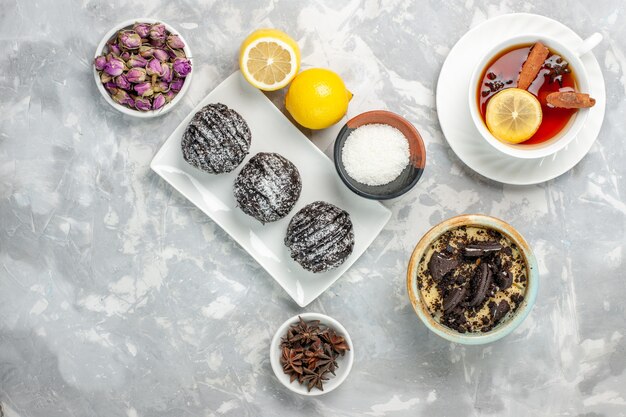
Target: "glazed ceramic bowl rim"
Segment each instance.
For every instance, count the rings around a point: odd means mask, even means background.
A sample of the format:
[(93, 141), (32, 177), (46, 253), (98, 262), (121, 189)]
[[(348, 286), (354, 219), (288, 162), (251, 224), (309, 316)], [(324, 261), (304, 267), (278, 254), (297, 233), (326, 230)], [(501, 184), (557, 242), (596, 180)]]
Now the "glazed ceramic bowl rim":
[(495, 138), (487, 128), (479, 111), (476, 96), (480, 77), (487, 64), (500, 52), (512, 46), (542, 41), (549, 47), (564, 55), (576, 72), (577, 90), (584, 92), (589, 92), (588, 76), (585, 67), (576, 51), (576, 46), (569, 47), (550, 36), (537, 33), (527, 33), (514, 36), (499, 42), (488, 50), (479, 61), (475, 67), (470, 78), (468, 95), (470, 114), (475, 126), (483, 139), (498, 151), (512, 157), (524, 159), (535, 159), (549, 156), (561, 150), (574, 140), (585, 123), (590, 109), (580, 109), (572, 116), (567, 124), (555, 137), (548, 140), (546, 144), (530, 145), (522, 145), (506, 144)]
[[(298, 394), (306, 396), (319, 396), (331, 392), (342, 384), (350, 373), (354, 359), (354, 347), (349, 334), (343, 325), (331, 317), (320, 313), (309, 312), (298, 314), (286, 320), (278, 329), (272, 339), (270, 347), (270, 360), (271, 366), (278, 380), (286, 387), (290, 390)], [(314, 389), (308, 392), (305, 386), (301, 385), (296, 381), (290, 383), (289, 378), (283, 371), (280, 362), (280, 342), (281, 338), (287, 331), (288, 327), (298, 321), (300, 316), (305, 321), (316, 320), (320, 320), (321, 324), (331, 327), (339, 334), (344, 337), (350, 348), (343, 357), (338, 358), (338, 367), (336, 371), (336, 376), (330, 378), (324, 384), (324, 391)]]
[(170, 103), (166, 103), (162, 108), (157, 110), (141, 111), (131, 109), (115, 102), (109, 94), (100, 80), (98, 73), (93, 63), (91, 64), (96, 84), (99, 91), (107, 103), (117, 110), (127, 115), (140, 118), (151, 118), (161, 116), (172, 110), (175, 105), (179, 103), (189, 88), (194, 71), (193, 66), (193, 62), (191, 50), (188, 43), (180, 33), (170, 25), (162, 20), (149, 18), (138, 18), (126, 20), (117, 24), (104, 35), (95, 52), (94, 59), (101, 55), (107, 42), (120, 30), (132, 26), (135, 22), (152, 24), (155, 23), (162, 23), (170, 33), (178, 35), (185, 45), (183, 49), (192, 66), (192, 70), (187, 76), (182, 88)]
[(399, 197), (411, 190), (417, 183), (423, 174), (424, 169), (419, 170), (413, 179), (403, 187), (393, 193), (384, 195), (378, 195), (364, 191), (354, 186), (346, 177), (345, 167), (341, 168), (339, 162), (340, 156), (343, 148), (340, 144), (340, 138), (346, 135), (346, 132), (350, 129), (349, 124), (372, 113), (377, 113), (385, 116), (385, 118), (395, 118), (405, 125), (409, 131), (413, 133), (417, 141), (421, 151), (425, 168), (426, 156), (426, 152), (424, 143), (420, 133), (412, 123), (402, 116), (396, 113), (386, 110), (371, 110), (359, 114), (348, 120), (343, 126), (337, 135), (334, 146), (334, 162), (336, 170), (343, 183), (353, 192), (365, 198), (376, 200), (387, 200)]
[[(432, 228), (420, 239), (411, 255), (407, 272), (407, 290), (411, 304), (421, 321), (432, 331), (446, 340), (467, 345), (476, 345), (490, 343), (498, 340), (509, 334), (519, 326), (529, 314), (535, 302), (539, 283), (537, 262), (530, 247), (518, 231), (507, 223), (494, 217), (480, 214), (468, 214), (453, 217), (442, 222)], [(513, 241), (519, 248), (526, 262), (527, 276), (527, 286), (525, 296), (521, 306), (517, 310), (506, 322), (500, 324), (487, 333), (460, 333), (441, 324), (431, 316), (426, 306), (422, 301), (421, 292), (417, 287), (417, 269), (423, 255), (431, 244), (444, 233), (461, 226), (473, 226), (497, 230)]]

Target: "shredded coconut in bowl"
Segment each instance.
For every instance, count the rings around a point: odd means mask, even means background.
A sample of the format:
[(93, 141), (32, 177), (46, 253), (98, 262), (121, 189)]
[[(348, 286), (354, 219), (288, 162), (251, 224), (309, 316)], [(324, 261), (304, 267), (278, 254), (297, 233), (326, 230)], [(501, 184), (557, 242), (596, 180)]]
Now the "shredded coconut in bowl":
[(410, 151), (407, 139), (398, 129), (386, 124), (367, 124), (357, 128), (347, 138), (342, 149), (342, 159), (345, 169), (349, 176), (360, 183), (371, 186), (375, 186), (387, 184), (396, 179), (402, 172), (409, 162)]

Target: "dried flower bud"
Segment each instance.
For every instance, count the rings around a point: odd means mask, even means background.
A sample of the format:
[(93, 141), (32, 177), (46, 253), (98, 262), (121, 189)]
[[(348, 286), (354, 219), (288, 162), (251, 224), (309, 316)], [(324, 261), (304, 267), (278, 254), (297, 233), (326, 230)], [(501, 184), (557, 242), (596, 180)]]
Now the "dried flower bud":
[(137, 93), (143, 97), (150, 96), (154, 94), (153, 87), (152, 89), (152, 84), (149, 82), (143, 82), (141, 83), (135, 84), (133, 88)]
[(121, 51), (118, 45), (114, 43), (107, 43), (108, 51), (111, 54), (118, 56), (121, 54)]
[(129, 104), (129, 106), (132, 102), (134, 105), (134, 102), (130, 96), (126, 91), (118, 88), (112, 96), (112, 99), (119, 104)]
[(189, 60), (185, 58), (176, 58), (173, 63), (173, 69), (176, 74), (180, 77), (186, 77), (191, 71), (191, 64)]
[(171, 64), (163, 63), (161, 64), (162, 70), (161, 79), (169, 84), (172, 80), (173, 76), (173, 72)]
[(166, 100), (162, 93), (161, 95), (160, 93), (158, 94), (156, 94), (153, 99), (152, 108), (153, 110), (157, 110), (161, 108), (166, 102)]
[(175, 49), (181, 49), (185, 47), (185, 45), (181, 38), (177, 35), (176, 34), (172, 34), (167, 37), (167, 41), (166, 42), (169, 47)]
[(135, 23), (134, 27), (133, 25), (133, 29), (141, 38), (145, 38), (149, 37), (150, 25), (146, 23)]
[(120, 55), (121, 60), (127, 61), (130, 57), (131, 56), (130, 52), (126, 51)]
[(171, 84), (170, 83), (170, 87), (171, 91), (178, 92), (181, 90), (184, 83), (184, 79), (180, 78), (175, 78)]
[(153, 52), (153, 56), (158, 59), (162, 61), (165, 61), (169, 59), (169, 53), (162, 49), (155, 48)]
[(105, 65), (103, 71), (112, 76), (117, 76), (123, 73), (125, 66), (124, 61), (117, 57), (111, 54), (107, 54), (107, 61)]
[(128, 80), (126, 76), (123, 74), (118, 76), (114, 79), (116, 86), (122, 89), (127, 90), (131, 88), (131, 84)]
[(106, 64), (106, 57), (101, 55), (101, 56), (96, 57), (94, 61), (95, 68), (100, 71), (102, 71), (104, 68)]
[(175, 91), (174, 93), (170, 88), (170, 90), (162, 94), (166, 97), (165, 98), (167, 103), (171, 102), (174, 98), (176, 95)]
[(161, 76), (163, 73), (162, 65), (160, 61), (157, 59), (152, 58), (148, 63), (146, 67), (147, 74), (150, 75), (154, 75)]
[(152, 106), (150, 100), (151, 99), (136, 96), (134, 99), (135, 104), (135, 108), (138, 110), (145, 111), (151, 110)]
[(142, 44), (141, 37), (135, 32), (131, 30), (125, 31), (120, 31), (118, 35), (118, 40), (120, 45), (127, 49), (133, 50), (139, 48)]
[(129, 68), (141, 67), (145, 67), (146, 66), (148, 61), (143, 57), (142, 56), (133, 54), (130, 57), (126, 63)]
[(153, 56), (154, 48), (150, 45), (141, 45), (139, 49), (139, 54), (144, 58), (150, 58)]
[(164, 42), (166, 38), (166, 29), (164, 25), (160, 23), (156, 23), (151, 26), (149, 32), (149, 38), (152, 40), (157, 41)]
[(146, 70), (143, 68), (132, 68), (126, 73), (126, 77), (129, 82), (134, 83), (140, 83), (145, 81), (146, 79)]
[(110, 81), (105, 83), (104, 82), (104, 86), (107, 91), (112, 95), (116, 92), (117, 88), (116, 84), (114, 82)]
[(170, 86), (167, 82), (161, 81), (157, 81), (153, 83), (152, 82), (153, 88), (153, 89), (155, 93), (166, 92), (170, 90)]
[(104, 72), (100, 73), (100, 81), (103, 83), (107, 83), (112, 81), (113, 77), (103, 71)]

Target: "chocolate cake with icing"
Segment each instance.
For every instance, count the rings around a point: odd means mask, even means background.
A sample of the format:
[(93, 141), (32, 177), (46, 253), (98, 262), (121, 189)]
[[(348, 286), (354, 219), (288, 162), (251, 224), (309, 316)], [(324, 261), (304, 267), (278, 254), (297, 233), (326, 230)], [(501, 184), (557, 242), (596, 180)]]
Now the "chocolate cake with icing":
[(237, 112), (220, 103), (207, 105), (195, 114), (182, 136), (181, 146), (184, 159), (191, 165), (203, 171), (213, 174), (217, 174), (231, 172), (242, 162), (249, 151), (251, 140), (251, 133), (247, 123)]
[(234, 184), (234, 195), (238, 205), (242, 211), (263, 223), (274, 222), (286, 216), (292, 209), (300, 195), (302, 184), (299, 172), (293, 163), (277, 153), (258, 153), (251, 158), (238, 175)]
[(290, 250), (291, 257), (305, 269), (315, 273), (328, 271), (341, 265), (352, 253), (354, 245), (354, 235), (353, 226), (349, 214), (345, 211), (327, 202), (317, 201), (306, 206), (297, 212), (289, 223), (285, 240), (285, 244)]

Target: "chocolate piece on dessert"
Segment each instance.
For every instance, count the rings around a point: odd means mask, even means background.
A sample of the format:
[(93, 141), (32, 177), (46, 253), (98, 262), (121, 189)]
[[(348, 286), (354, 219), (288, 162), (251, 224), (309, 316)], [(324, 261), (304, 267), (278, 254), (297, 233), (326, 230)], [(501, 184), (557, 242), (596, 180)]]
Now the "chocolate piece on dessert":
[(502, 267), (494, 276), (496, 283), (501, 290), (505, 290), (511, 286), (513, 282), (513, 276), (510, 270), (504, 267)]
[(588, 108), (595, 105), (596, 100), (585, 93), (580, 93), (572, 91), (566, 91), (562, 92), (555, 92), (551, 93), (546, 96), (546, 101), (548, 105), (557, 108), (571, 109)]
[(450, 290), (444, 298), (442, 307), (444, 311), (449, 311), (453, 309), (458, 305), (465, 299), (467, 292), (467, 285), (464, 285), (460, 287), (455, 287)]
[(472, 277), (471, 288), (470, 300), (467, 305), (471, 307), (477, 306), (483, 302), (486, 297), (488, 293), (489, 288), (492, 282), (492, 273), (487, 263), (481, 262), (473, 278)]
[(181, 145), (183, 157), (189, 164), (203, 171), (213, 174), (225, 173), (234, 170), (243, 160), (248, 153), (251, 142), (251, 132), (245, 120), (235, 111), (220, 103), (206, 105), (194, 115), (182, 136)]
[(522, 66), (517, 83), (517, 88), (526, 90), (533, 82), (537, 76), (549, 54), (550, 53), (548, 48), (540, 42), (536, 42), (532, 47), (526, 60)]
[(502, 245), (496, 242), (479, 242), (477, 243), (469, 244), (462, 248), (462, 252), (465, 257), (481, 257), (502, 250)]
[(327, 202), (317, 201), (306, 206), (297, 212), (290, 221), (284, 243), (289, 249), (291, 257), (305, 269), (315, 273), (328, 271), (341, 265), (351, 254), (354, 246), (354, 236), (353, 225), (347, 212)]
[(428, 264), (428, 268), (431, 275), (435, 281), (441, 280), (444, 276), (454, 269), (459, 265), (459, 261), (457, 257), (454, 256), (448, 251), (444, 252), (435, 252), (431, 257)]
[(279, 154), (273, 153), (258, 153), (251, 158), (238, 175), (234, 184), (234, 195), (238, 205), (242, 211), (263, 223), (276, 221), (284, 217), (290, 212), (300, 196), (302, 185), (300, 175), (294, 164)]
[(504, 316), (510, 311), (510, 305), (506, 300), (502, 300), (498, 303), (492, 302), (489, 303), (490, 312), (493, 326), (497, 325)]

